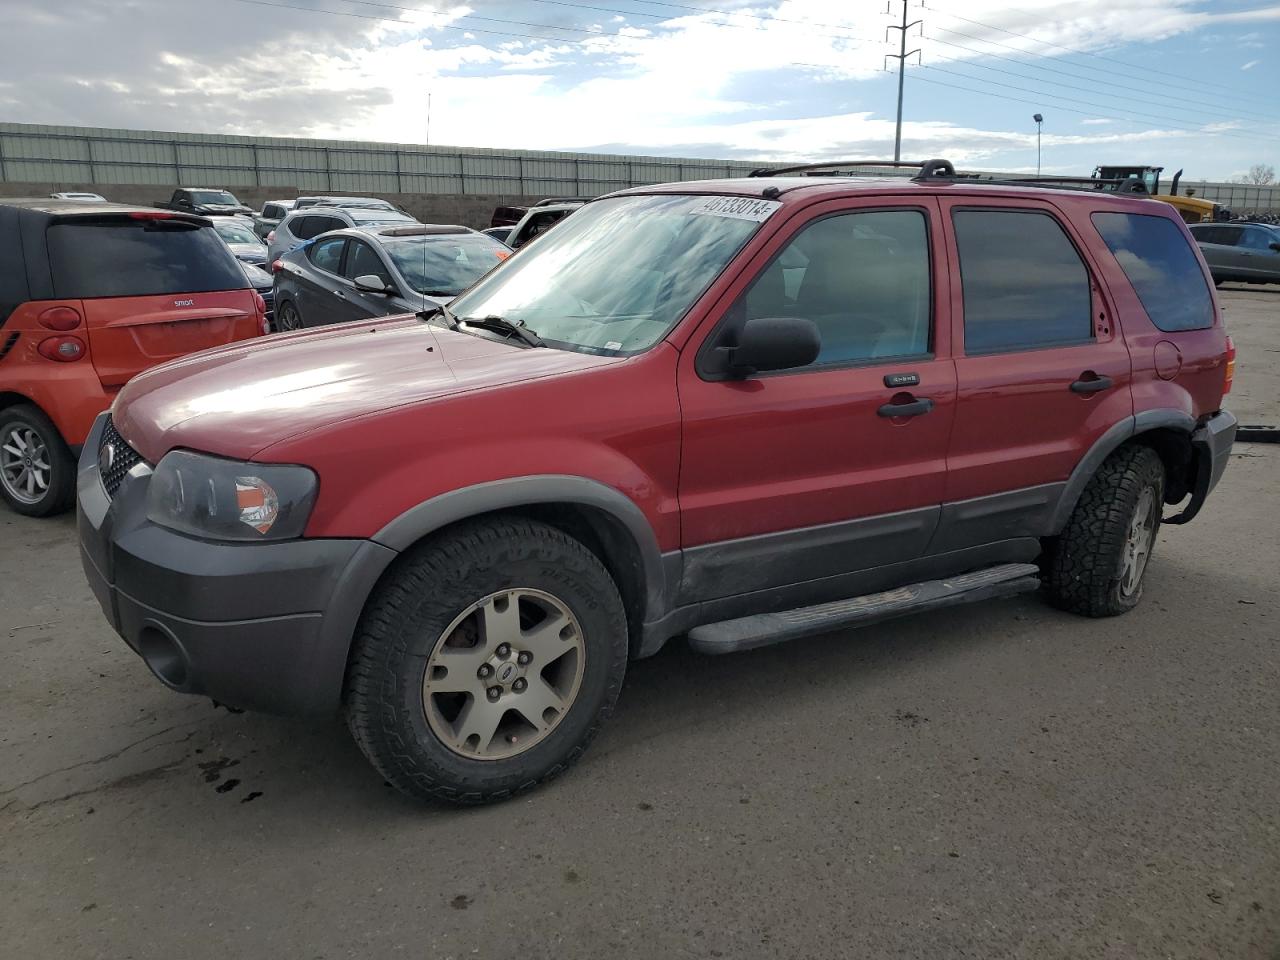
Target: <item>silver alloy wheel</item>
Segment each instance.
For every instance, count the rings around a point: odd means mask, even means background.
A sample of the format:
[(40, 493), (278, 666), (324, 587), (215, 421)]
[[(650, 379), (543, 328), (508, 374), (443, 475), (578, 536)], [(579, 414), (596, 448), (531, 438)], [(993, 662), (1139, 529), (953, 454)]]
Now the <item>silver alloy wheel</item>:
[(1139, 586), (1152, 550), (1159, 525), (1158, 507), (1153, 489), (1149, 486), (1143, 489), (1131, 519), (1123, 550), (1123, 564), (1121, 576), (1121, 589), (1124, 596), (1133, 596)]
[(301, 317), (297, 309), (292, 303), (287, 302), (281, 306), (278, 312), (279, 320), (279, 328), (281, 332), (292, 331), (302, 329)]
[(502, 760), (521, 754), (543, 740), (557, 727), (576, 700), (583, 676), (586, 650), (581, 625), (565, 603), (548, 593), (529, 588), (516, 588), (493, 593), (471, 605), (444, 630), (427, 662), (423, 679), (423, 706), (430, 729), (448, 749), (471, 760)]
[(41, 501), (49, 489), (52, 471), (48, 449), (44, 440), (35, 429), (22, 422), (12, 422), (0, 431), (0, 483), (11, 497), (24, 504), (35, 504)]

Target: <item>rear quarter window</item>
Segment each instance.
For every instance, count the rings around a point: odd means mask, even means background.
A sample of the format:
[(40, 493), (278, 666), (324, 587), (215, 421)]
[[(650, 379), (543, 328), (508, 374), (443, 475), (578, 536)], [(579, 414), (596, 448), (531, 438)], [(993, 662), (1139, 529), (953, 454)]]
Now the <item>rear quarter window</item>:
[(59, 298), (86, 298), (159, 295), (241, 289), (248, 286), (243, 270), (212, 227), (177, 226), (172, 220), (112, 220), (54, 223), (46, 231), (55, 296)]
[(1158, 329), (1168, 332), (1204, 329), (1213, 326), (1214, 315), (1211, 295), (1198, 259), (1191, 245), (1173, 220), (1163, 217), (1139, 214), (1098, 212), (1092, 215), (1093, 223), (1128, 278), (1151, 321)]

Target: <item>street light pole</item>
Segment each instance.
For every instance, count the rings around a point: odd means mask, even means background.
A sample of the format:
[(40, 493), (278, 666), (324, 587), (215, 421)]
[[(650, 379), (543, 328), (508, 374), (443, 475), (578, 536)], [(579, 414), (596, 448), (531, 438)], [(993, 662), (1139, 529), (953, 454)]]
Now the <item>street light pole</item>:
[(1037, 126), (1037, 176), (1040, 176), (1041, 170), (1041, 126), (1043, 121), (1043, 117), (1040, 113), (1036, 113), (1032, 116)]

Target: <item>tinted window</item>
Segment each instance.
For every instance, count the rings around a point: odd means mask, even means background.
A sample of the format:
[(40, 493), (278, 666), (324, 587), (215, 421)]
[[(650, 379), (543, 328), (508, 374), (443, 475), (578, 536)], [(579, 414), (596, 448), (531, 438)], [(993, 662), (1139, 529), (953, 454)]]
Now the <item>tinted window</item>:
[(1234, 246), (1240, 240), (1242, 232), (1241, 228), (1220, 225), (1206, 228), (1195, 235), (1198, 241), (1217, 245)]
[(795, 316), (811, 319), (819, 328), (822, 345), (817, 364), (851, 362), (924, 354), (929, 351), (931, 307), (928, 234), (924, 215), (918, 211), (877, 211), (828, 217), (809, 225), (796, 235), (752, 284), (737, 307), (732, 323), (760, 317)]
[(317, 227), (319, 218), (312, 216), (301, 216), (286, 221), (283, 226), (298, 239), (310, 239), (318, 233)]
[(389, 284), (393, 282), (389, 272), (379, 256), (369, 244), (359, 241), (352, 241), (349, 251), (344, 276), (353, 279), (360, 276), (373, 275), (380, 277), (384, 282)]
[(307, 256), (317, 268), (338, 275), (344, 245), (347, 240), (343, 237), (336, 237), (319, 240), (308, 248)]
[(438, 296), (456, 296), (510, 254), (510, 250), (492, 239), (474, 234), (385, 241), (383, 247), (409, 284), (420, 293)]
[(347, 222), (340, 218), (332, 216), (321, 216), (313, 218), (318, 221), (318, 225), (315, 229), (314, 235), (319, 235), (334, 230), (344, 229), (350, 225)]
[(281, 219), (285, 213), (281, 206), (274, 204), (269, 204), (264, 207), (262, 217), (269, 219)]
[(153, 295), (239, 289), (249, 286), (237, 261), (211, 227), (194, 228), (171, 220), (111, 220), (54, 223), (46, 232), (56, 297), (80, 298)]
[(1162, 217), (1116, 213), (1094, 213), (1091, 220), (1129, 279), (1151, 321), (1162, 331), (1175, 331), (1207, 328), (1213, 324), (1212, 300), (1198, 258), (1174, 221)]
[(1090, 278), (1084, 264), (1060, 225), (1049, 215), (1033, 212), (982, 211), (956, 211), (953, 215), (963, 291), (965, 352), (970, 354), (1024, 349), (1083, 341), (1092, 338), (1092, 308)]
[(224, 191), (190, 191), (188, 195), (195, 204), (223, 205), (238, 205), (238, 201), (231, 193)]

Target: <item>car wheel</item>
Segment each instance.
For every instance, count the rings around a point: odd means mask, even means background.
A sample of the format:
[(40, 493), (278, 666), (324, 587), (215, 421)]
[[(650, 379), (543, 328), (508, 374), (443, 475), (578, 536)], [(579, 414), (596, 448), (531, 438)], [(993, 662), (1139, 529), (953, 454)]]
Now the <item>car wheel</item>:
[(617, 587), (600, 561), (586, 546), (553, 527), (511, 516), (463, 524), (407, 554), (377, 588), (363, 614), (350, 658), (344, 700), (348, 724), (362, 751), (388, 782), (411, 797), (469, 804), (500, 800), (556, 777), (580, 757), (616, 703), (628, 659), (627, 620)]
[(284, 301), (276, 311), (276, 327), (281, 332), (288, 332), (302, 329), (304, 325), (299, 311), (291, 301)]
[(43, 517), (66, 511), (73, 503), (75, 484), (75, 463), (70, 451), (53, 424), (44, 413), (34, 406), (23, 404), (0, 409), (0, 495), (18, 513), (35, 517)]
[(1051, 600), (1060, 608), (1091, 617), (1115, 616), (1134, 608), (1141, 598), (1144, 575), (1158, 534), (1164, 503), (1165, 471), (1161, 459), (1152, 448), (1136, 445), (1122, 448), (1106, 460), (1084, 490), (1064, 530), (1051, 546), (1047, 579)]

